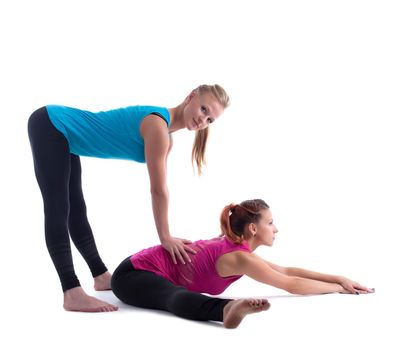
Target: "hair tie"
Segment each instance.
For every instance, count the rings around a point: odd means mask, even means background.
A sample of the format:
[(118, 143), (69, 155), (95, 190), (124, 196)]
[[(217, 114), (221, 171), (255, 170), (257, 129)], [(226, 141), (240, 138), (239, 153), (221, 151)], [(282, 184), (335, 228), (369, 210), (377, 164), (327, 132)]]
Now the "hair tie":
[(238, 205), (236, 204), (232, 204), (230, 207), (229, 212), (229, 216), (233, 214), (235, 209)]

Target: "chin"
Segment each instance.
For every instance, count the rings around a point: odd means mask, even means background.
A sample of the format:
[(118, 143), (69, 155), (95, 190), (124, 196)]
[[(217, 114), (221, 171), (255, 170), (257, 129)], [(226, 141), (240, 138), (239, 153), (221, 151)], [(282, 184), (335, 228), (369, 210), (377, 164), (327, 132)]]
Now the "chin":
[(197, 130), (196, 127), (195, 127), (190, 124), (188, 124), (186, 128), (190, 131), (196, 131)]

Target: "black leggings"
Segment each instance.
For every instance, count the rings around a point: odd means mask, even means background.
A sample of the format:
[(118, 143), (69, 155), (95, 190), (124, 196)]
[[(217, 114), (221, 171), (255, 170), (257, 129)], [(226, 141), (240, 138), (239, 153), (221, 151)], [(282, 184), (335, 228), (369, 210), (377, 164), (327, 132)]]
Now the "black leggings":
[(211, 297), (198, 293), (189, 291), (183, 287), (175, 285), (166, 279), (151, 272), (143, 270), (135, 270), (129, 258), (126, 258), (118, 267), (114, 272), (112, 278), (111, 285), (113, 292), (119, 299), (125, 303), (142, 308), (162, 310), (167, 311), (183, 318), (202, 321), (223, 321), (223, 308), (232, 299), (224, 299)]
[(81, 182), (81, 166), (79, 157), (70, 153), (68, 143), (64, 135), (57, 130), (50, 121), (46, 107), (42, 107), (34, 112), (29, 119), (28, 126), (29, 137), (33, 156), (35, 173), (42, 195), (44, 204), (46, 245), (60, 279), (63, 291), (79, 286), (79, 281), (75, 273), (72, 258), (69, 235), (76, 247), (87, 263), (94, 278), (108, 270), (100, 258), (96, 247), (92, 231), (87, 218), (86, 207), (83, 197)]

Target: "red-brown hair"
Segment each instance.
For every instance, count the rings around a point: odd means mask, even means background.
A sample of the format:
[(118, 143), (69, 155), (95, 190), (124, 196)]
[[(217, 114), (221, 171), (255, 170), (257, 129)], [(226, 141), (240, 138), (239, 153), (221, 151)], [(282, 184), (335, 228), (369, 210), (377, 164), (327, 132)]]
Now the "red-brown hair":
[(234, 243), (239, 244), (244, 240), (244, 232), (247, 225), (251, 223), (258, 223), (261, 217), (260, 211), (264, 209), (269, 209), (268, 203), (260, 199), (245, 200), (239, 204), (230, 204), (224, 207), (221, 214), (220, 219), (222, 233), (221, 236), (225, 236)]

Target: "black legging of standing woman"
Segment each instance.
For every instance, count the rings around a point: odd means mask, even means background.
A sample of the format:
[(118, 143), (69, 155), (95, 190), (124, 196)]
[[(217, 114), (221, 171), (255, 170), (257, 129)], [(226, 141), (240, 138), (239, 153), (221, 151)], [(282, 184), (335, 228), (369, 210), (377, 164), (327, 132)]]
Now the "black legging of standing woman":
[(69, 235), (91, 270), (93, 278), (107, 271), (106, 267), (99, 256), (91, 228), (88, 221), (85, 202), (83, 196), (81, 182), (81, 166), (79, 157), (70, 153), (68, 142), (64, 135), (55, 128), (49, 118), (46, 107), (42, 107), (33, 113), (29, 119), (28, 130), (33, 157), (36, 177), (42, 194), (44, 204), (46, 245), (60, 279), (63, 291), (79, 286), (80, 284), (74, 270)]
[(168, 280), (151, 272), (143, 270), (135, 270), (129, 258), (126, 258), (118, 267), (114, 272), (112, 278), (111, 285), (113, 293), (122, 301), (127, 304), (142, 308), (161, 310), (167, 311), (177, 316), (191, 320), (206, 321), (223, 321), (223, 310), (225, 306), (232, 299), (226, 299), (210, 297), (200, 293), (192, 292), (183, 287), (175, 285)]

